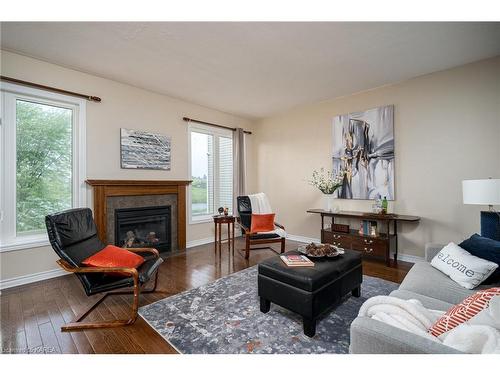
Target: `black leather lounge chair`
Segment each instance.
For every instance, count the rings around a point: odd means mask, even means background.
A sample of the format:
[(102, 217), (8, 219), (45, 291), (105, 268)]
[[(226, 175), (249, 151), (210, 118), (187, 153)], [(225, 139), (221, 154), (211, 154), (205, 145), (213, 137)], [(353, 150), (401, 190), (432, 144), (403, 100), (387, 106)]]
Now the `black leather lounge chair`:
[[(137, 318), (139, 298), (142, 287), (154, 277), (154, 286), (150, 289), (141, 291), (145, 293), (156, 292), (158, 273), (158, 268), (163, 261), (156, 249), (148, 248), (132, 248), (127, 250), (138, 253), (145, 258), (145, 262), (137, 269), (133, 268), (114, 268), (90, 267), (82, 266), (81, 262), (90, 256), (103, 249), (106, 245), (98, 238), (97, 229), (90, 208), (78, 208), (46, 216), (46, 225), (50, 242), (54, 250), (60, 258), (57, 262), (65, 271), (75, 273), (81, 282), (85, 292), (89, 296), (100, 293), (105, 293), (95, 302), (91, 303), (85, 311), (76, 317), (74, 321), (61, 327), (61, 331), (80, 330), (85, 329), (115, 327), (133, 324)], [(109, 295), (116, 294), (130, 294), (133, 293), (133, 301), (129, 319), (97, 322), (80, 322)], [(109, 275), (118, 272), (127, 274), (128, 276)], [(116, 291), (114, 290), (131, 287), (131, 290)]]

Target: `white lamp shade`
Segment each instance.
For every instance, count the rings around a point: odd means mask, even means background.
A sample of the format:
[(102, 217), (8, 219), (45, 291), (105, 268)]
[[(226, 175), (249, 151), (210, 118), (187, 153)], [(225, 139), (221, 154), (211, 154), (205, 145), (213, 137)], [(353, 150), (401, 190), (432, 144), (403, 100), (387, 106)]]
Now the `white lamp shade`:
[(463, 195), (463, 204), (489, 205), (500, 205), (500, 179), (482, 179), (480, 180), (466, 180), (462, 181)]

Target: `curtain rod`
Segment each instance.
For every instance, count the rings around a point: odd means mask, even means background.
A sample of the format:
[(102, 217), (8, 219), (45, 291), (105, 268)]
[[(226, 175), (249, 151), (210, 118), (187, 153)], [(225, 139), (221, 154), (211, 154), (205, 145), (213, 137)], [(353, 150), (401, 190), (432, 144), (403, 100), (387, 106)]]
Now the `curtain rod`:
[[(238, 129), (234, 128), (225, 126), (217, 124), (207, 122), (199, 120), (193, 119), (187, 117), (183, 117), (183, 120), (189, 123), (190, 122), (194, 122), (198, 123), (212, 126), (227, 129), (232, 131), (236, 131)], [(244, 133), (248, 134), (252, 134), (252, 132), (244, 130)]]
[(102, 102), (100, 97), (83, 94), (78, 93), (61, 89), (43, 85), (30, 82), (17, 79), (4, 76), (0, 76), (0, 80), (14, 83), (18, 84), (46, 90), (64, 94), (78, 97), (83, 98), (89, 101), (98, 102)]

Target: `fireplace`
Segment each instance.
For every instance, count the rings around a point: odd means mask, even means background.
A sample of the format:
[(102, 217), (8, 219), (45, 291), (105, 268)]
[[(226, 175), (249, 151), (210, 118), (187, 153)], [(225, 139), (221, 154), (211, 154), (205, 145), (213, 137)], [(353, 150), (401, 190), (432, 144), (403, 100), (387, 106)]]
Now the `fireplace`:
[(101, 180), (89, 179), (85, 181), (93, 188), (94, 219), (96, 223), (98, 235), (102, 242), (112, 244), (119, 243), (115, 238), (115, 210), (119, 209), (147, 207), (171, 206), (170, 224), (171, 244), (171, 251), (186, 249), (186, 190), (191, 181), (184, 180)]
[(171, 206), (167, 206), (141, 207), (115, 209), (115, 245), (123, 248), (138, 247), (151, 247), (155, 248), (161, 252), (172, 250), (171, 213)]

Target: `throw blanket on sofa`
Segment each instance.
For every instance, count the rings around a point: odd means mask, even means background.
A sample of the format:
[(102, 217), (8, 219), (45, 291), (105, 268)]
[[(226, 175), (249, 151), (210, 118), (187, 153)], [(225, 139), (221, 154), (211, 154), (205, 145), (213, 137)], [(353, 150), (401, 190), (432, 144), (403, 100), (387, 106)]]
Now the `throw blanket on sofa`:
[(396, 327), (430, 339), (439, 342), (441, 341), (427, 332), (427, 331), (438, 318), (445, 312), (426, 309), (418, 300), (405, 300), (389, 296), (377, 296), (369, 299), (361, 306), (358, 316), (366, 316)]
[(377, 296), (369, 299), (362, 305), (358, 315), (372, 318), (404, 330), (408, 331), (467, 353), (500, 353), (500, 332), (494, 328), (500, 321), (500, 316), (497, 316), (500, 304), (500, 297), (486, 310), (480, 313), (484, 319), (476, 319), (466, 324), (462, 324), (449, 332), (437, 338), (427, 331), (437, 319), (444, 314), (444, 311), (433, 310), (425, 308), (419, 300), (405, 300), (389, 296)]

